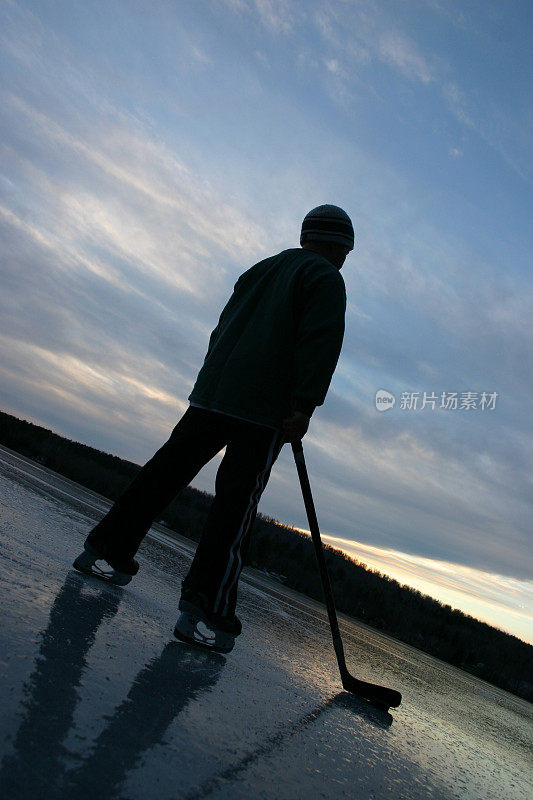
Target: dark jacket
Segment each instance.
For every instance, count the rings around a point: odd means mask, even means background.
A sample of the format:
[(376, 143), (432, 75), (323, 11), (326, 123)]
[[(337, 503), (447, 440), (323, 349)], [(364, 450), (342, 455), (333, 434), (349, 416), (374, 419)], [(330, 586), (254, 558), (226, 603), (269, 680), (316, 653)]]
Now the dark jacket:
[(298, 248), (286, 250), (255, 265), (240, 276), (211, 336), (207, 354), (189, 399), (191, 403), (281, 429), (282, 420), (298, 410), (311, 416), (315, 407), (323, 403), (340, 353), (343, 338), (346, 297), (344, 282), (339, 270), (323, 257), (308, 250)]

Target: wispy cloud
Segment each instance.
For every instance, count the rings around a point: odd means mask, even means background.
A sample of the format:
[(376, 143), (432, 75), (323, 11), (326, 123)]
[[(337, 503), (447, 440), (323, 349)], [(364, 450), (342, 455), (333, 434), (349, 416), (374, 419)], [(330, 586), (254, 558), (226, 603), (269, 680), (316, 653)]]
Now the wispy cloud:
[[(346, 99), (350, 96), (353, 107), (357, 108), (356, 96), (363, 89), (368, 92), (367, 83), (362, 78), (361, 70), (367, 67), (366, 72), (377, 63), (385, 64), (400, 78), (435, 89), (441, 96), (435, 101), (459, 122), (465, 130), (478, 136), (504, 159), (509, 166), (523, 179), (531, 181), (531, 162), (532, 120), (529, 103), (525, 101), (511, 108), (506, 92), (496, 101), (489, 92), (470, 87), (469, 71), (454, 75), (453, 65), (447, 52), (432, 40), (432, 50), (418, 42), (420, 34), (409, 22), (409, 4), (405, 4), (405, 22), (401, 13), (391, 13), (386, 4), (364, 3), (320, 4), (314, 7), (314, 22), (326, 52), (335, 54), (326, 57), (326, 64), (335, 64), (335, 75), (345, 81), (344, 91), (340, 93), (338, 85), (331, 88), (334, 95), (346, 108)], [(498, 41), (499, 19), (502, 12), (493, 8), (488, 12), (488, 19), (493, 18), (494, 31), (483, 30), (462, 12), (453, 13), (438, 3), (429, 4), (428, 13), (435, 13), (441, 24), (450, 24), (478, 38), (476, 52), (469, 55), (472, 60), (484, 58), (488, 48)], [(516, 80), (516, 75), (507, 74), (507, 83)], [(502, 81), (496, 65), (494, 80)]]
[(345, 68), (342, 72), (353, 81), (360, 66), (370, 66), (373, 61), (381, 62), (405, 78), (427, 84), (438, 78), (436, 70), (411, 37), (388, 17), (385, 9), (380, 9), (364, 4), (318, 4), (314, 10), (314, 19), (317, 30), (330, 51), (335, 53)]
[(407, 37), (395, 31), (380, 34), (377, 44), (377, 53), (383, 61), (399, 71), (403, 75), (409, 79), (418, 81), (427, 84), (434, 80), (433, 71), (422, 54), (418, 52), (413, 42), (409, 41)]
[(227, 7), (235, 13), (251, 15), (256, 15), (259, 23), (272, 33), (277, 34), (287, 34), (291, 31), (295, 14), (294, 9), (294, 3), (289, 0), (251, 0), (251, 2), (246, 2), (246, 0), (223, 0)]
[[(79, 266), (86, 266), (93, 262), (87, 255), (103, 249), (111, 256), (110, 278), (117, 275), (119, 262), (129, 271), (136, 269), (184, 292), (199, 294), (211, 289), (220, 281), (220, 254), (230, 255), (238, 251), (249, 258), (264, 246), (264, 232), (212, 190), (205, 182), (195, 177), (163, 144), (152, 141), (135, 129), (135, 121), (116, 114), (103, 127), (87, 128), (83, 139), (17, 98), (4, 96), (5, 106), (11, 110), (13, 123), (19, 122), (21, 132), (28, 125), (38, 125), (42, 146), (48, 146), (50, 154), (55, 151), (53, 167), (57, 177), (52, 184), (45, 172), (20, 154), (18, 180), (32, 181), (32, 192), (47, 197), (48, 212), (40, 224), (23, 222), (7, 209), (6, 215), (14, 224), (25, 227), (28, 233), (49, 247), (58, 247), (60, 263), (64, 258), (64, 246), (69, 244)], [(77, 171), (81, 180), (74, 191), (66, 174), (72, 157), (77, 159)], [(206, 270), (212, 269), (211, 279), (206, 285)], [(101, 273), (97, 258), (91, 268)]]

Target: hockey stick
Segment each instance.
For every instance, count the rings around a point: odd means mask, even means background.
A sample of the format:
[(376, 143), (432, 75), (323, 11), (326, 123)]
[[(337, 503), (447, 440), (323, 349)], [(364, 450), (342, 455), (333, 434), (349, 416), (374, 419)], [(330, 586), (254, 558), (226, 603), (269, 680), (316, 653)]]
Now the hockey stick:
[(302, 441), (292, 442), (292, 448), (300, 482), (305, 506), (320, 573), (334, 647), (340, 672), (343, 688), (352, 693), (362, 697), (383, 710), (401, 705), (401, 695), (398, 691), (356, 679), (349, 672), (347, 668), (345, 658), (331, 586), (328, 573), (317, 519), (304, 457)]

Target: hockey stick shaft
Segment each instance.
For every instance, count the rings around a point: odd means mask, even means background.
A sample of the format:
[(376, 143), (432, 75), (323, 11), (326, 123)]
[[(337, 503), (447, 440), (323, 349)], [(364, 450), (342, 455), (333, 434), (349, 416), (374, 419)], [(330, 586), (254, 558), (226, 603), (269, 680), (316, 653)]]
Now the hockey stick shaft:
[(348, 691), (366, 698), (383, 708), (400, 706), (401, 701), (401, 694), (395, 690), (356, 679), (349, 672), (346, 665), (343, 645), (340, 633), (331, 584), (328, 572), (308, 475), (301, 441), (292, 442), (292, 447), (313, 542), (322, 584), (333, 642), (343, 686)]
[(292, 448), (302, 491), (303, 498), (320, 574), (332, 636), (335, 651), (341, 675), (343, 679), (348, 672), (345, 659), (344, 650), (340, 633), (330, 580), (327, 568), (313, 499), (304, 456), (302, 441), (292, 442)]

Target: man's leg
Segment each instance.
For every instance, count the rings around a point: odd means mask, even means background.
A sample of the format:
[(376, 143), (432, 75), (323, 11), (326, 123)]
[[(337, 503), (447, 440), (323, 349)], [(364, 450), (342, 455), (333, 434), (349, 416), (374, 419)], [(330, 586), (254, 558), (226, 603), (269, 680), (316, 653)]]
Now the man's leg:
[(234, 420), (232, 433), (227, 445), (226, 452), (218, 471), (216, 481), (216, 493), (191, 568), (183, 583), (183, 596), (197, 592), (205, 594), (210, 609), (214, 614), (230, 617), (234, 615), (237, 597), (237, 588), (249, 537), (256, 515), (258, 503), (269, 478), (271, 469), (283, 445), (283, 435), (279, 432), (261, 425)]
[(222, 415), (190, 406), (174, 429), (169, 439), (145, 465), (106, 515), (87, 536), (87, 543), (97, 551), (115, 558), (125, 560), (132, 559), (153, 522), (180, 491), (188, 485), (200, 470), (226, 444), (227, 430)]

